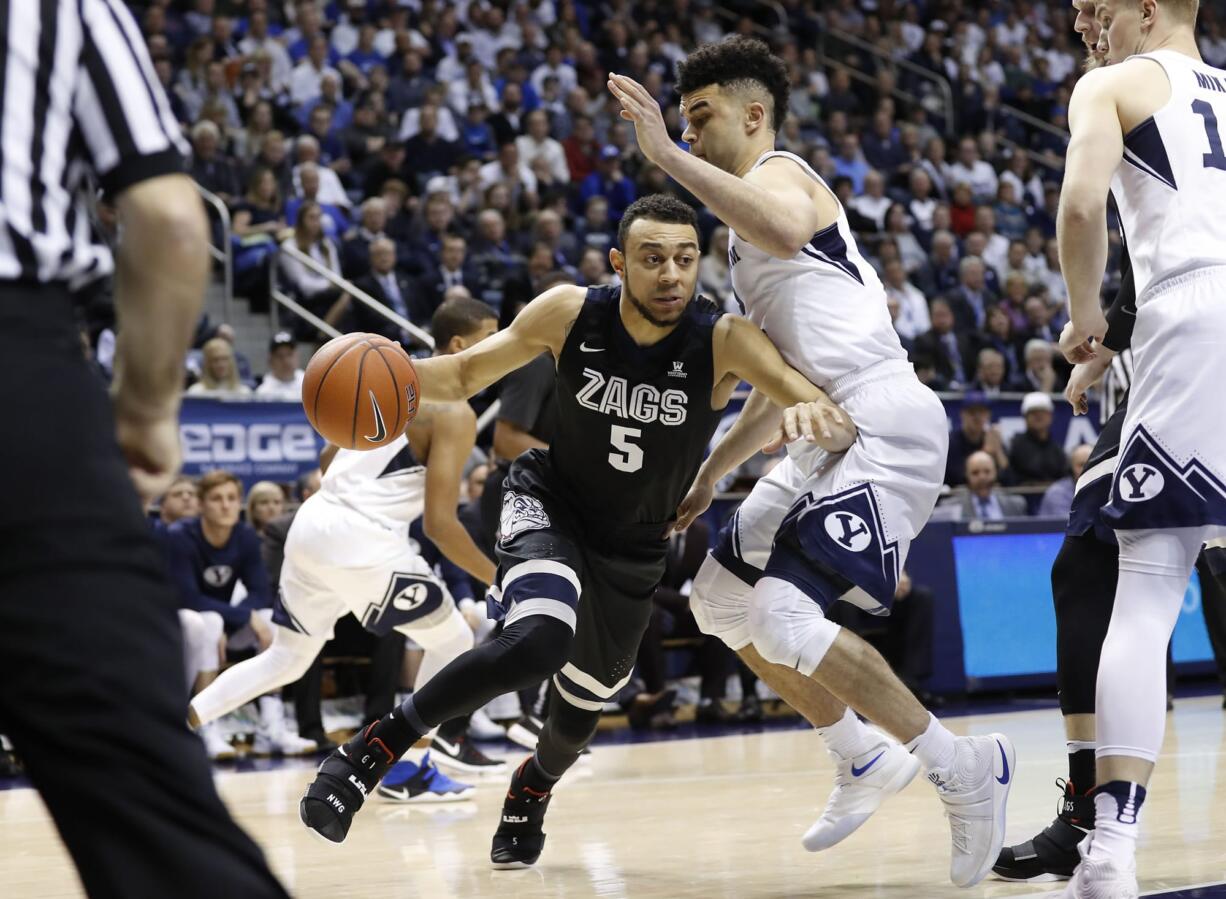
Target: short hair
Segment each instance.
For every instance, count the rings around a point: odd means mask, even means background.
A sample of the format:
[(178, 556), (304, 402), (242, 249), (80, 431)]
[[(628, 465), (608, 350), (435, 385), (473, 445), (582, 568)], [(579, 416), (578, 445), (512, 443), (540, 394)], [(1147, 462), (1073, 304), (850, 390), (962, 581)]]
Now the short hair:
[(472, 333), (485, 321), (498, 319), (498, 313), (485, 303), (470, 297), (455, 297), (444, 301), (434, 313), (431, 322), (431, 330), (436, 347), (446, 346), (454, 336), (464, 336)]
[(1161, 0), (1160, 5), (1163, 7), (1168, 7), (1174, 10), (1179, 18), (1186, 22), (1194, 24), (1197, 20), (1199, 9), (1199, 0)]
[(709, 85), (727, 86), (737, 90), (757, 86), (765, 90), (772, 98), (771, 129), (777, 131), (783, 125), (788, 105), (790, 81), (786, 62), (771, 53), (767, 44), (757, 39), (736, 35), (718, 42), (703, 45), (678, 64), (676, 90), (682, 96)]
[(674, 195), (658, 193), (645, 196), (631, 203), (623, 213), (618, 229), (618, 243), (624, 252), (630, 228), (636, 220), (643, 219), (672, 224), (689, 225), (698, 231), (698, 220), (694, 209)]
[(214, 469), (205, 473), (196, 484), (198, 496), (202, 501), (213, 490), (228, 483), (232, 483), (236, 485), (241, 500), (243, 492), (242, 482), (235, 473), (222, 469)]
[(212, 137), (216, 140), (220, 140), (221, 134), (220, 130), (215, 123), (207, 119), (203, 119), (194, 124), (191, 130), (191, 140), (197, 140), (204, 135), (208, 135)]
[(1041, 338), (1032, 338), (1025, 343), (1024, 348), (1023, 358), (1027, 360), (1033, 351), (1041, 351), (1050, 357), (1054, 355), (1053, 346), (1050, 342)]
[(1003, 365), (1005, 358), (1003, 354), (994, 348), (986, 347), (979, 351), (977, 358), (977, 363), (981, 365), (988, 359), (995, 357), (999, 359)]

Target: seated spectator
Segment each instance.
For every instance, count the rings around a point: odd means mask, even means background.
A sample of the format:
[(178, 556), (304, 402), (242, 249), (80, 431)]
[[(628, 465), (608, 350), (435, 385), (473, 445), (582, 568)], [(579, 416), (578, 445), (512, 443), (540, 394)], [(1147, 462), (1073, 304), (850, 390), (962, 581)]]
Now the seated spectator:
[(550, 126), (548, 117), (544, 110), (535, 110), (525, 116), (525, 133), (515, 141), (520, 159), (530, 167), (540, 158), (546, 161), (555, 182), (566, 184), (570, 182), (571, 177), (564, 150), (561, 144), (550, 136)]
[(607, 254), (589, 246), (582, 254), (578, 271), (580, 284), (584, 286), (597, 286), (615, 283), (616, 276), (609, 267)]
[[(405, 108), (400, 120), (400, 129), (397, 136), (401, 142), (406, 142), (420, 131), (420, 108), (430, 104), (437, 109), (438, 118), (437, 131), (443, 139), (463, 143), (461, 132), (461, 123), (446, 105), (445, 100), (446, 90), (439, 84), (429, 84), (425, 89), (420, 103)], [(488, 129), (485, 119), (488, 112), (485, 107), (481, 107), (482, 115), (480, 123)], [(394, 95), (388, 99), (390, 108), (400, 108)], [(492, 131), (487, 130), (491, 153), (493, 148)]]
[[(337, 172), (325, 165), (321, 164), (321, 149), (319, 141), (312, 135), (304, 134), (296, 139), (294, 146), (296, 164), (293, 169), (292, 180), (295, 192), (302, 192), (301, 170), (310, 163), (318, 166), (319, 180), (318, 192), (315, 198), (318, 202), (335, 206), (347, 211), (352, 204)], [(341, 228), (342, 234), (347, 225)]]
[(978, 352), (976, 375), (971, 385), (972, 390), (980, 391), (990, 398), (997, 397), (1002, 392), (1010, 388), (1006, 380), (1007, 368), (1004, 356), (996, 350), (991, 348), (983, 348)]
[(869, 170), (864, 177), (864, 188), (863, 193), (859, 193), (850, 200), (850, 207), (872, 223), (875, 231), (883, 231), (885, 224), (885, 217), (892, 203), (891, 199), (885, 195), (885, 181), (881, 173), (874, 170)]
[(899, 314), (894, 320), (895, 329), (902, 338), (912, 341), (932, 327), (927, 300), (921, 291), (908, 281), (903, 261), (895, 260), (884, 267), (883, 282), (888, 300), (893, 299), (898, 302)]
[(341, 130), (340, 138), (344, 146), (344, 152), (351, 162), (351, 176), (354, 181), (362, 185), (367, 196), (377, 194), (380, 184), (369, 185), (368, 178), (371, 167), (381, 160), (381, 151), (388, 145), (394, 143), (392, 129), (389, 123), (382, 95), (372, 92), (367, 92), (358, 97), (351, 122)]
[(589, 248), (594, 248), (607, 255), (608, 251), (616, 244), (616, 225), (610, 221), (608, 200), (601, 194), (591, 196), (585, 203), (583, 217), (576, 226), (577, 232), (584, 245)]
[(608, 215), (610, 223), (616, 226), (625, 210), (636, 197), (634, 182), (625, 176), (621, 168), (620, 153), (616, 146), (610, 144), (602, 147), (595, 171), (584, 180), (580, 186), (579, 199), (581, 204), (586, 204), (593, 196), (603, 196), (608, 204)]
[(199, 499), (195, 480), (187, 475), (179, 475), (174, 480), (161, 499), (158, 506), (158, 522), (167, 528), (180, 519), (200, 515)]
[(942, 381), (954, 389), (960, 389), (969, 383), (968, 372), (972, 370), (970, 364), (972, 348), (966, 333), (955, 331), (955, 317), (948, 300), (938, 298), (930, 304), (931, 329), (915, 338), (913, 359), (921, 357), (931, 361)]
[(999, 307), (1009, 315), (1013, 329), (1022, 332), (1028, 326), (1025, 311), (1025, 302), (1028, 296), (1028, 286), (1024, 276), (1020, 273), (1014, 272), (1007, 276), (1004, 282), (1004, 288)]
[(290, 95), (295, 105), (302, 105), (322, 95), (321, 82), (326, 74), (341, 80), (340, 73), (329, 64), (330, 49), (325, 35), (318, 33), (310, 40), (308, 53), (292, 71), (290, 82)]
[(267, 279), (266, 262), (275, 251), (280, 234), (288, 228), (282, 212), (276, 177), (269, 168), (255, 168), (250, 177), (247, 192), (240, 202), (232, 208), (235, 292), (241, 296), (261, 297), (267, 294)]
[[(340, 266), (336, 246), (323, 234), (322, 211), (317, 203), (306, 201), (300, 207), (293, 235), (282, 243), (282, 251), (278, 260), (286, 285), (309, 310), (335, 326), (345, 311), (347, 301), (331, 281), (286, 252), (292, 248), (311, 257), (316, 263), (338, 274)], [(298, 320), (296, 336), (302, 339), (313, 339), (316, 330), (302, 320)]]
[(857, 134), (848, 132), (839, 139), (838, 152), (831, 158), (836, 176), (849, 179), (853, 194), (858, 195), (863, 193), (870, 168), (861, 150), (860, 144)]
[(996, 297), (987, 286), (985, 279), (985, 266), (983, 260), (976, 256), (969, 255), (962, 258), (959, 264), (959, 285), (944, 296), (956, 318), (956, 325), (959, 331), (965, 333), (973, 333), (985, 325), (987, 309), (996, 302)]
[(536, 176), (520, 157), (516, 143), (508, 143), (498, 149), (497, 158), (481, 167), (479, 181), (483, 188), (488, 188), (497, 183), (503, 183), (509, 188), (512, 203), (518, 205), (524, 202), (528, 196), (538, 195), (538, 184)]
[(302, 400), (302, 385), (305, 373), (297, 364), (297, 343), (288, 331), (278, 331), (270, 340), (268, 363), (268, 371), (255, 391), (256, 395), (264, 398), (296, 402)]
[(1059, 255), (1059, 247), (1056, 238), (1051, 238), (1045, 244), (1045, 266), (1038, 283), (1046, 290), (1050, 302), (1060, 304), (1066, 303), (1068, 298), (1067, 287), (1062, 272)]
[(240, 380), (233, 347), (229, 340), (221, 337), (215, 337), (206, 342), (203, 348), (203, 362), (199, 380), (187, 390), (187, 395), (198, 397), (229, 398), (251, 395), (251, 388)]
[(967, 234), (963, 242), (962, 257), (975, 257), (985, 261), (984, 282), (986, 290), (994, 297), (999, 296), (1001, 289), (1001, 283), (995, 268), (984, 259), (988, 244), (988, 237), (981, 231), (976, 229)]
[(518, 83), (508, 80), (503, 84), (500, 104), (488, 119), (497, 146), (514, 141), (521, 134), (525, 111), (523, 92)]
[[(264, 650), (271, 644), (272, 593), (261, 555), (259, 538), (251, 527), (239, 520), (242, 501), (242, 483), (231, 473), (217, 470), (206, 473), (198, 484), (201, 516), (183, 519), (170, 527), (168, 535), (171, 557), (170, 571), (183, 607), (221, 616), (229, 651)], [(315, 751), (317, 744), (287, 733), (280, 696), (265, 696), (259, 700), (260, 722), (253, 750), (259, 753), (301, 754)], [(236, 605), (233, 601), (240, 584), (246, 594)]]
[(279, 484), (271, 481), (259, 481), (249, 488), (246, 505), (246, 523), (262, 538), (268, 524), (283, 514), (285, 505), (285, 492)]
[(998, 177), (991, 164), (981, 159), (978, 145), (974, 137), (966, 136), (959, 141), (957, 159), (947, 167), (947, 180), (953, 184), (965, 183), (969, 186), (975, 203), (991, 203), (996, 199), (998, 184)]
[(259, 145), (254, 158), (247, 169), (248, 173), (259, 167), (270, 169), (276, 178), (279, 196), (282, 201), (294, 190), (293, 167), (289, 158), (286, 140), (282, 132), (274, 129), (265, 135)]
[(1023, 497), (1005, 493), (998, 488), (996, 463), (988, 452), (979, 451), (971, 454), (966, 460), (965, 475), (967, 490), (965, 494), (941, 505), (956, 508), (959, 520), (995, 521), (1015, 517), (1025, 517), (1027, 513), (1026, 501)]
[(451, 109), (458, 114), (463, 113), (476, 102), (491, 110), (499, 107), (499, 98), (480, 59), (472, 58), (465, 64), (463, 77), (447, 83), (447, 102)]
[(341, 247), (342, 274), (350, 280), (359, 277), (369, 271), (370, 246), (373, 241), (388, 236), (385, 232), (387, 220), (387, 203), (382, 197), (370, 197), (363, 202), (360, 208), (360, 224), (349, 233)]
[(886, 214), (884, 233), (886, 237), (897, 245), (900, 258), (909, 277), (920, 270), (927, 264), (928, 255), (912, 232), (906, 209), (902, 204), (892, 203)]
[(909, 196), (906, 200), (906, 211), (919, 231), (930, 234), (934, 231), (934, 215), (939, 202), (935, 195), (931, 178), (925, 169), (917, 166), (911, 169), (909, 177)]
[(992, 206), (979, 206), (975, 213), (975, 231), (983, 236), (983, 248), (972, 250), (968, 247), (968, 253), (980, 256), (995, 274), (998, 282), (1002, 282), (1006, 271), (1009, 246), (1009, 239), (997, 231), (996, 214)]
[(960, 272), (956, 238), (950, 230), (940, 229), (933, 233), (931, 245), (931, 257), (915, 278), (917, 285), (928, 296), (945, 294), (957, 288), (960, 282)]
[(993, 207), (997, 228), (1000, 234), (1011, 241), (1023, 238), (1028, 228), (1028, 218), (1024, 207), (1017, 199), (1016, 187), (1013, 181), (1002, 179), (999, 184), (996, 201)]
[[(319, 163), (332, 169), (340, 176), (348, 173), (350, 166), (344, 144), (339, 135), (340, 127), (335, 124), (335, 108), (322, 98), (311, 109), (305, 134), (315, 138), (320, 148)], [(325, 85), (332, 82), (325, 80)]]
[(590, 117), (585, 114), (575, 117), (571, 134), (562, 142), (568, 169), (573, 182), (581, 183), (596, 170), (597, 162), (601, 147), (596, 136), (595, 128)]
[(721, 308), (729, 312), (743, 313), (734, 295), (731, 284), (728, 255), (730, 232), (726, 225), (720, 224), (712, 231), (706, 252), (701, 255), (699, 263), (699, 291), (711, 299)]
[(298, 167), (297, 173), (301, 194), (286, 202), (286, 221), (296, 227), (301, 209), (308, 203), (317, 207), (320, 213), (320, 226), (324, 235), (331, 241), (338, 241), (348, 228), (348, 220), (346, 214), (340, 207), (324, 202), (320, 199), (322, 177), (324, 172), (332, 171), (313, 163), (306, 163)]
[(950, 205), (951, 228), (958, 238), (964, 238), (974, 229), (976, 208), (970, 186), (965, 182), (959, 182), (954, 185)]
[(409, 180), (420, 188), (433, 176), (447, 171), (454, 163), (461, 150), (458, 143), (444, 139), (438, 131), (439, 111), (434, 105), (422, 106), (419, 115), (419, 131), (404, 143), (405, 152), (404, 173)]
[(482, 286), (482, 294), (477, 297), (497, 309), (501, 309), (505, 282), (515, 274), (523, 263), (523, 259), (515, 252), (507, 238), (507, 224), (501, 213), (492, 209), (485, 209), (478, 215), (476, 233), (470, 243), (469, 256), (478, 272), (479, 281)]
[[(396, 268), (396, 247), (394, 242), (386, 237), (372, 242), (370, 249), (370, 273), (354, 281), (355, 286), (403, 318), (423, 328), (427, 328), (432, 313), (409, 278), (399, 273)], [(379, 334), (408, 348), (421, 345), (420, 341), (409, 332), (364, 303), (350, 300), (349, 330)]]
[(482, 98), (475, 97), (468, 106), (464, 117), (457, 127), (459, 144), (465, 154), (484, 159), (491, 159), (496, 153), (496, 135), (488, 121), (489, 109)]
[(1053, 416), (1053, 401), (1046, 393), (1032, 392), (1024, 397), (1021, 410), (1026, 422), (1026, 429), (1014, 437), (1009, 448), (1010, 467), (1017, 482), (1024, 484), (1048, 484), (1062, 477), (1067, 471), (1068, 461), (1061, 446), (1054, 441), (1051, 431)]
[(220, 152), (221, 132), (213, 122), (204, 119), (192, 127), (192, 159), (187, 173), (199, 184), (222, 199), (228, 205), (233, 203), (240, 193), (238, 174), (234, 163)]
[(861, 138), (861, 147), (867, 162), (878, 172), (887, 173), (897, 170), (906, 160), (906, 155), (901, 143), (899, 131), (889, 110), (880, 108), (874, 113), (871, 130)]
[(1022, 389), (1050, 394), (1057, 392), (1060, 388), (1059, 380), (1053, 365), (1055, 346), (1039, 337), (1026, 341), (1024, 352), (1025, 368), (1022, 374)]
[(467, 241), (458, 234), (444, 235), (437, 264), (428, 266), (426, 272), (418, 281), (419, 290), (424, 304), (432, 313), (440, 306), (447, 291), (454, 287), (467, 287), (470, 294), (479, 294), (481, 290), (480, 276), (475, 265), (467, 260)]
[(532, 230), (532, 239), (534, 243), (541, 243), (549, 246), (553, 254), (553, 268), (560, 270), (569, 270), (573, 273), (573, 266), (578, 260), (580, 246), (574, 235), (566, 229), (562, 215), (552, 209), (546, 208), (537, 213)]
[(992, 424), (990, 404), (986, 395), (979, 391), (968, 391), (964, 397), (959, 415), (959, 428), (950, 434), (945, 481), (949, 486), (957, 486), (965, 483), (966, 461), (973, 452), (986, 451), (995, 462), (998, 472), (1006, 471), (1009, 464), (1003, 441), (998, 428)]
[(1056, 481), (1045, 491), (1037, 514), (1042, 517), (1058, 518), (1064, 520), (1068, 518), (1077, 482), (1084, 470), (1092, 450), (1090, 444), (1080, 444), (1069, 455), (1069, 463), (1071, 474)]

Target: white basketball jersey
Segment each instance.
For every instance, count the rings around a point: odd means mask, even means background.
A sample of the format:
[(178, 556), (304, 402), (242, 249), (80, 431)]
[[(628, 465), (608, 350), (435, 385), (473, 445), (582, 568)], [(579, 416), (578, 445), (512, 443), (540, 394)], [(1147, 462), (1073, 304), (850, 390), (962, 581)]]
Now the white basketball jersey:
[(339, 450), (322, 478), (321, 493), (377, 520), (398, 526), (409, 524), (423, 514), (425, 498), (425, 469), (412, 453), (407, 436), (403, 435), (385, 446), (368, 451)]
[(1138, 298), (1142, 298), (1147, 288), (1166, 278), (1203, 267), (1226, 264), (1226, 232), (1222, 227), (1223, 202), (1226, 197), (1226, 150), (1222, 144), (1226, 130), (1226, 72), (1173, 51), (1158, 51), (1133, 57), (1153, 60), (1164, 68), (1172, 89), (1169, 102), (1124, 137), (1124, 157), (1113, 177), (1111, 186), (1132, 264)]
[[(871, 265), (860, 255), (845, 213), (840, 204), (837, 222), (818, 232), (792, 259), (779, 259), (730, 233), (729, 258), (733, 291), (749, 319), (763, 329), (787, 362), (821, 388), (838, 378), (887, 359), (906, 359), (906, 354), (893, 327), (883, 287)], [(763, 154), (755, 164), (755, 169), (774, 156), (790, 158), (826, 190), (825, 182), (800, 158), (788, 152), (773, 151)], [(779, 209), (778, 215), (787, 215), (789, 210)]]

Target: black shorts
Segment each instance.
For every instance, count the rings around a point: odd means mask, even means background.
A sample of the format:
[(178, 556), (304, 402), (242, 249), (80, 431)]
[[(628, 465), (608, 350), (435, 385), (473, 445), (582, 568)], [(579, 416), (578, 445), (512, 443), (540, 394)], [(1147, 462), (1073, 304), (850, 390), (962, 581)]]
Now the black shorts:
[[(518, 457), (506, 477), (497, 556), (499, 589), (491, 600), (491, 616), (511, 621), (523, 614), (548, 614), (568, 621), (576, 632), (567, 664), (553, 679), (563, 699), (580, 708), (598, 712), (629, 680), (643, 635), (651, 618), (653, 593), (663, 577), (669, 543), (663, 535), (668, 523), (628, 524), (601, 522), (598, 514), (579, 509), (552, 468), (547, 451), (536, 449)], [(574, 586), (557, 591), (557, 585), (565, 579)]]
[(1092, 532), (1094, 537), (1104, 543), (1116, 544), (1115, 531), (1101, 518), (1101, 512), (1110, 500), (1113, 476), (1120, 449), (1120, 441), (1127, 403), (1121, 403), (1105, 424), (1097, 439), (1077, 485), (1071, 506), (1066, 533), (1072, 536), (1082, 536)]

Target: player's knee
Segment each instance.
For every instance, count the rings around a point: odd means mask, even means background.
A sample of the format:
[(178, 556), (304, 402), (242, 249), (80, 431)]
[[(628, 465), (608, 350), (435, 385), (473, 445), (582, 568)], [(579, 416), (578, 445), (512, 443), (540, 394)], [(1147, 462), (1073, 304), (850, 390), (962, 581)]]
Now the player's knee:
[(548, 615), (541, 614), (524, 617), (505, 627), (502, 633), (495, 642), (502, 647), (507, 669), (516, 673), (524, 687), (547, 679), (563, 667), (569, 656), (574, 633), (568, 623)]
[(579, 708), (555, 696), (556, 701), (551, 704), (543, 738), (552, 742), (559, 748), (568, 751), (578, 752), (588, 745), (597, 730), (601, 713)]
[(406, 628), (405, 633), (424, 650), (438, 655), (448, 661), (471, 649), (474, 644), (473, 632), (459, 611), (453, 608), (451, 613), (441, 622), (429, 627), (417, 628)]
[(777, 578), (763, 577), (754, 588), (749, 602), (749, 623), (752, 640), (756, 650), (766, 661), (794, 668), (807, 676), (814, 672), (838, 635), (839, 626), (828, 620), (817, 603), (792, 584)]
[(310, 637), (279, 626), (274, 628), (273, 642), (267, 652), (270, 664), (275, 670), (278, 681), (282, 684), (294, 682), (303, 677), (319, 653), (325, 641), (319, 638)]
[(708, 555), (694, 579), (690, 596), (690, 609), (700, 630), (706, 634), (717, 637), (734, 650), (740, 650), (752, 641), (749, 620), (750, 594), (754, 588), (732, 573), (712, 555)]

